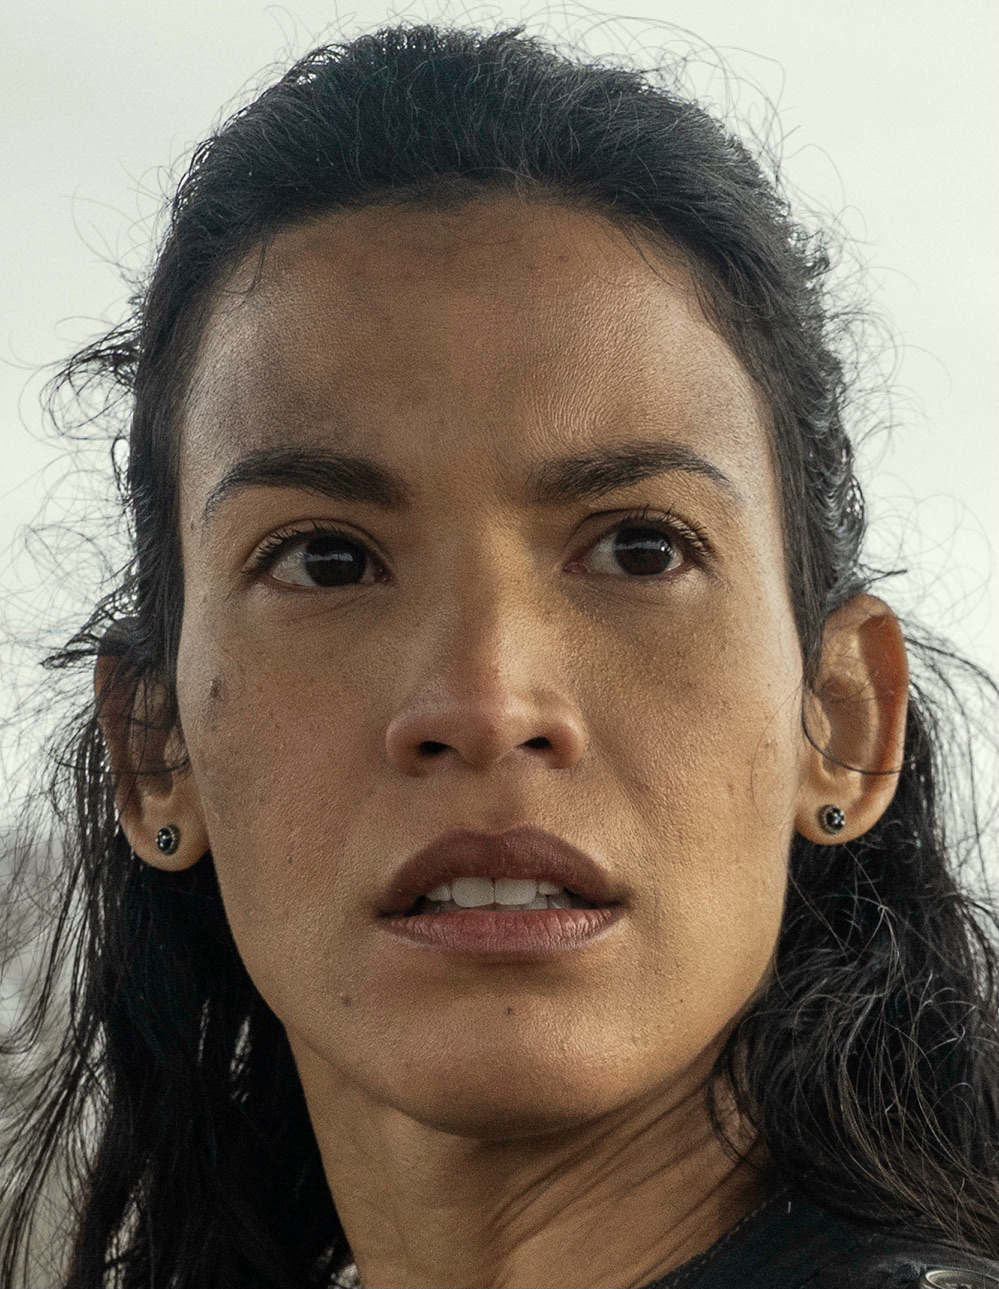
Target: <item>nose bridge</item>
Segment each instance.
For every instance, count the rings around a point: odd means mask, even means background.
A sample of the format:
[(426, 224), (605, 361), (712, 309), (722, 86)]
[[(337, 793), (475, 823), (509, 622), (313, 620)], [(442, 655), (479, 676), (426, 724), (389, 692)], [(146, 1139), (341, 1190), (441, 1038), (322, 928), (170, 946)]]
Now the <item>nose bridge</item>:
[(550, 634), (551, 616), (536, 567), (530, 567), (528, 556), (509, 532), (487, 541), (466, 526), (452, 546), (439, 554), (421, 613), (421, 625), (414, 640), (415, 682), (437, 692), (445, 701), (478, 704), (484, 709), (503, 710), (559, 683), (554, 673), (558, 663)]
[(438, 554), (435, 571), (406, 652), (410, 663), (403, 668), (399, 700), (386, 733), (389, 757), (401, 768), (414, 773), (448, 750), (470, 765), (486, 766), (521, 748), (537, 753), (554, 765), (569, 766), (580, 756), (587, 740), (570, 694), (564, 692), (560, 645), (554, 634), (554, 616), (545, 603), (545, 588), (528, 556), (508, 532), (488, 543), (473, 537)]

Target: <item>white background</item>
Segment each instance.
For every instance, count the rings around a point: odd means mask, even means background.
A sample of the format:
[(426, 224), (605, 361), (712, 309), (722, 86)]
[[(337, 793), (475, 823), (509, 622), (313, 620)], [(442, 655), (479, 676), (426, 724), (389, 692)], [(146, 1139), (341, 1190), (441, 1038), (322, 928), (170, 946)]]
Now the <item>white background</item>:
[[(64, 545), (66, 583), (23, 558), (22, 541), (45, 496), (61, 518), (93, 507), (94, 477), (75, 476), (63, 450), (43, 438), (39, 367), (57, 361), (122, 316), (126, 294), (116, 264), (139, 270), (147, 260), (155, 216), (194, 145), (227, 110), (244, 103), (291, 59), (322, 39), (343, 40), (396, 20), (443, 20), (490, 29), (523, 21), (530, 32), (651, 67), (664, 51), (694, 55), (688, 72), (692, 85), (720, 105), (736, 107), (756, 130), (766, 129), (766, 101), (777, 104), (785, 175), (807, 205), (837, 219), (867, 271), (866, 287), (878, 312), (890, 318), (898, 350), (884, 359), (894, 370), (893, 435), (865, 454), (866, 482), (881, 560), (915, 570), (879, 588), (900, 610), (914, 610), (971, 656), (999, 672), (999, 584), (994, 574), (999, 498), (997, 319), (997, 55), (999, 5), (989, 0), (673, 0), (569, 7), (364, 3), (350, 9), (310, 0), (275, 5), (249, 0), (3, 0), (0, 57), (3, 132), (0, 201), (3, 256), (0, 294), (0, 596), (29, 612), (40, 640), (56, 599), (88, 607), (93, 594)], [(0, 724), (16, 693), (8, 669), (0, 700)], [(715, 69), (721, 60), (735, 77), (727, 82)], [(18, 676), (31, 659), (21, 650)]]

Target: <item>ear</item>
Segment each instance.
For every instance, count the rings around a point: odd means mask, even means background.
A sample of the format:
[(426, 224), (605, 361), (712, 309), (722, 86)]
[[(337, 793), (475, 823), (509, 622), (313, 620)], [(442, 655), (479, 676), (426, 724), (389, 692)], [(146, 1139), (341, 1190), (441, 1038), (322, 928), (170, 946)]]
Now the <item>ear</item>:
[[(97, 716), (111, 764), (119, 821), (133, 851), (146, 862), (165, 871), (179, 871), (193, 865), (210, 848), (195, 780), (186, 765), (186, 749), (177, 723), (169, 718), (170, 706), (165, 686), (152, 681), (141, 681), (137, 689), (118, 655), (103, 652), (96, 661), (95, 682)], [(157, 833), (168, 824), (177, 829), (178, 845), (174, 853), (166, 854), (156, 844)]]
[[(821, 662), (814, 687), (806, 697), (804, 719), (810, 740), (799, 791), (795, 821), (796, 830), (811, 842), (834, 844), (859, 837), (877, 822), (894, 797), (903, 758), (909, 677), (905, 645), (897, 619), (885, 602), (867, 594), (858, 594), (829, 617), (824, 631)], [(846, 824), (836, 835), (825, 832), (820, 821), (821, 810), (830, 803), (845, 812)]]

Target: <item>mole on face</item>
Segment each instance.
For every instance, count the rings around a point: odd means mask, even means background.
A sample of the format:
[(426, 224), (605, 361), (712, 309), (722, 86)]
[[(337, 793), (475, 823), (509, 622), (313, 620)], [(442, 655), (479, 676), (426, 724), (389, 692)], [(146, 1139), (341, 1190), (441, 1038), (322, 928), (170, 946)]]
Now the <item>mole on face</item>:
[(217, 730), (224, 717), (228, 695), (228, 685), (221, 674), (213, 674), (206, 689), (200, 689), (204, 696), (201, 706), (201, 719), (207, 729)]

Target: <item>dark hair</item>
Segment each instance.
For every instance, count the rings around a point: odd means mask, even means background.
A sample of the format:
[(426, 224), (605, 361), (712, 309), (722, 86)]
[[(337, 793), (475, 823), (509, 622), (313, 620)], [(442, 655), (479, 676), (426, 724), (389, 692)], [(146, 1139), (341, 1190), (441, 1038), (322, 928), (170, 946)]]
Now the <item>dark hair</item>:
[[(601, 213), (641, 244), (668, 247), (687, 258), (710, 313), (766, 396), (781, 492), (789, 583), (807, 679), (814, 677), (826, 616), (871, 582), (860, 559), (865, 517), (844, 420), (849, 390), (826, 286), (830, 265), (826, 242), (795, 224), (777, 187), (743, 145), (702, 108), (639, 72), (573, 61), (516, 28), (491, 34), (413, 25), (314, 50), (198, 148), (173, 202), (171, 223), (147, 290), (137, 295), (131, 320), (70, 360), (61, 377), (71, 389), (100, 378), (132, 401), (127, 471), (119, 478), (135, 549), (118, 585), (49, 666), (90, 665), (98, 652), (116, 655), (116, 690), (138, 694), (151, 677), (172, 688), (184, 598), (175, 499), (176, 420), (208, 302), (236, 262), (288, 224), (375, 203), (454, 207), (501, 190)], [(68, 1025), (13, 1133), (11, 1189), (0, 1284), (11, 1287), (45, 1171), (69, 1147), (80, 1202), (67, 1289), (324, 1286), (350, 1262), (283, 1028), (252, 985), (228, 928), (210, 856), (175, 875), (136, 861), (117, 825), (110, 772), (92, 705), (58, 750), (52, 792), (67, 824), (61, 911), (42, 994), (8, 1055), (36, 1042), (68, 935), (74, 947)], [(774, 979), (728, 1039), (708, 1101), (719, 1134), (718, 1088), (728, 1084), (767, 1145), (780, 1173), (838, 1212), (999, 1256), (999, 1009), (993, 913), (958, 882), (959, 848), (944, 841), (940, 778), (947, 751), (928, 701), (914, 684), (897, 793), (879, 823), (855, 842), (821, 847), (795, 837)], [(940, 654), (925, 648), (926, 675), (940, 674)], [(176, 704), (148, 719), (174, 724)]]

